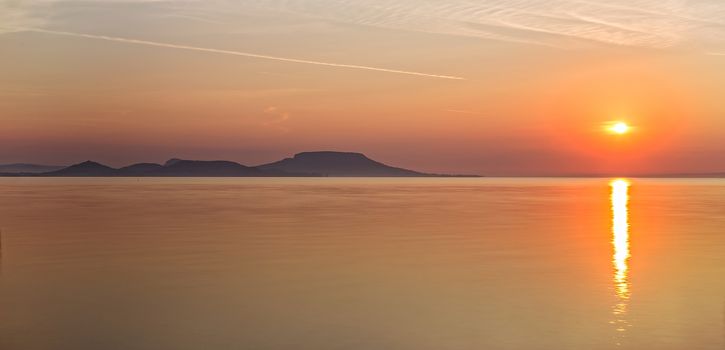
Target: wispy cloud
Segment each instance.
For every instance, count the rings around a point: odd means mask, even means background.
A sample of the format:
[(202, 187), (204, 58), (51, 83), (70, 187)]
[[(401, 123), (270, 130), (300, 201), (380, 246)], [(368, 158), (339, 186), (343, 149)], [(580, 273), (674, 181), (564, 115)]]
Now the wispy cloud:
[[(704, 51), (720, 51), (725, 49), (725, 2), (718, 0), (490, 0), (483, 1), (457, 0), (271, 0), (245, 1), (222, 0), (85, 0), (92, 4), (152, 3), (161, 16), (186, 19), (232, 28), (237, 16), (270, 16), (261, 30), (272, 30), (272, 23), (282, 24), (274, 14), (323, 20), (328, 23), (343, 23), (389, 29), (458, 36), (567, 49), (586, 48), (603, 44), (662, 49), (676, 47), (700, 47)], [(49, 29), (47, 20), (64, 2), (73, 7), (77, 2), (66, 0), (15, 0), (0, 2), (0, 33), (29, 28)], [(360, 65), (342, 64), (214, 49), (200, 48), (205, 51), (292, 62), (460, 80), (460, 77)], [(84, 31), (80, 36), (148, 45), (192, 49), (183, 45), (156, 43), (130, 38), (107, 37)], [(283, 27), (282, 30), (298, 30)], [(67, 36), (77, 34), (64, 32)]]
[(269, 106), (263, 111), (265, 119), (262, 123), (263, 126), (272, 127), (276, 128), (283, 132), (288, 132), (289, 128), (284, 124), (290, 119), (290, 113), (279, 108), (275, 106)]
[(725, 3), (720, 0), (615, 0), (602, 1), (572, 0), (490, 0), (486, 1), (454, 0), (371, 0), (362, 2), (355, 0), (269, 0), (255, 3), (259, 6), (342, 22), (386, 28), (481, 38), (562, 47), (572, 47), (590, 42), (654, 48), (668, 48), (707, 36), (707, 32), (717, 31), (722, 36), (725, 23)]
[(465, 78), (456, 76), (442, 75), (411, 71), (393, 69), (369, 66), (335, 63), (284, 57), (229, 50), (216, 49), (167, 43), (127, 38), (61, 31), (29, 28), (24, 29), (28, 31), (57, 35), (94, 39), (134, 44), (176, 49), (196, 51), (245, 57), (294, 63), (314, 65), (350, 69), (363, 70), (417, 76), (433, 78), (457, 80), (464, 80)]
[(0, 34), (21, 31), (26, 27), (41, 27), (45, 25), (46, 21), (43, 16), (38, 15), (38, 8), (42, 6), (39, 4), (31, 4), (30, 2), (21, 0), (13, 1), (4, 0), (0, 2)]
[(275, 106), (269, 106), (263, 111), (266, 116), (270, 117), (265, 122), (266, 125), (277, 124), (288, 120), (290, 115), (288, 112), (283, 111), (279, 108)]

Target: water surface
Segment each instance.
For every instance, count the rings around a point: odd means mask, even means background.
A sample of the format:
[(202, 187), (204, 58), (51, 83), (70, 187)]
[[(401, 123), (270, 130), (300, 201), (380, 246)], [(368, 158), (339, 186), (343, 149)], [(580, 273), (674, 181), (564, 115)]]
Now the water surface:
[(0, 228), (3, 234), (0, 273), (0, 349), (411, 349), (725, 349), (725, 180), (705, 180), (517, 179), (345, 179), (324, 178), (277, 179), (94, 179), (0, 178)]

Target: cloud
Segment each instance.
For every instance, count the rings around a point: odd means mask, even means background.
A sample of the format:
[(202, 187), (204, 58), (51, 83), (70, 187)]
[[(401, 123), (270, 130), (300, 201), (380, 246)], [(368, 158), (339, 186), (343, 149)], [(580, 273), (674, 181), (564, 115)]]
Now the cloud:
[(272, 116), (276, 117), (272, 119), (267, 121), (269, 123), (277, 123), (285, 121), (289, 119), (289, 114), (290, 113), (281, 111), (278, 107), (274, 106), (270, 106), (270, 107), (265, 108), (264, 113), (269, 116)]
[[(190, 19), (204, 23), (235, 26), (234, 19), (240, 16), (257, 16), (268, 19), (267, 24), (279, 23), (274, 15), (297, 16), (302, 18), (323, 20), (329, 23), (343, 23), (389, 29), (477, 38), (514, 43), (569, 49), (590, 48), (601, 44), (661, 49), (681, 47), (701, 48), (705, 51), (720, 51), (725, 48), (725, 3), (721, 0), (492, 0), (481, 1), (459, 0), (283, 0), (238, 1), (233, 0), (85, 0), (88, 4), (153, 3), (160, 16)], [(28, 28), (49, 29), (48, 19), (60, 9), (78, 3), (70, 0), (7, 0), (0, 3), (0, 33)], [(384, 68), (333, 63), (239, 52), (230, 54), (284, 61), (311, 64), (449, 79), (460, 79), (460, 77)], [(86, 37), (93, 35), (98, 39), (130, 42), (143, 40), (105, 37), (85, 32)], [(200, 48), (204, 51), (226, 53), (221, 50)], [(157, 42), (164, 47), (181, 46)], [(273, 30), (271, 25), (263, 30)]]
[(18, 0), (4, 0), (0, 2), (0, 34), (20, 31), (27, 27), (41, 27), (45, 25), (46, 21), (43, 16), (40, 16), (38, 11), (46, 2), (41, 1), (34, 3), (30, 1)]
[(725, 15), (725, 4), (720, 0), (618, 0), (597, 1), (577, 0), (491, 0), (483, 1), (455, 0), (370, 0), (366, 1), (350, 0), (268, 0), (257, 2), (258, 6), (341, 22), (385, 28), (453, 35), (568, 48), (594, 43), (599, 43), (654, 48), (667, 48), (697, 40), (716, 32), (722, 37)]
[(454, 76), (433, 74), (411, 71), (384, 68), (378, 67), (358, 65), (336, 63), (266, 55), (237, 51), (182, 45), (144, 40), (90, 34), (29, 28), (24, 28), (25, 31), (29, 31), (55, 35), (69, 36), (126, 43), (176, 49), (196, 51), (220, 54), (240, 56), (251, 58), (280, 61), (284, 62), (305, 64), (359, 70), (363, 70), (399, 74), (443, 79), (462, 80), (466, 78)]
[(284, 132), (288, 132), (290, 130), (283, 124), (290, 119), (290, 113), (282, 110), (275, 106), (270, 106), (263, 111), (265, 119), (262, 123), (263, 126), (271, 127), (275, 127)]

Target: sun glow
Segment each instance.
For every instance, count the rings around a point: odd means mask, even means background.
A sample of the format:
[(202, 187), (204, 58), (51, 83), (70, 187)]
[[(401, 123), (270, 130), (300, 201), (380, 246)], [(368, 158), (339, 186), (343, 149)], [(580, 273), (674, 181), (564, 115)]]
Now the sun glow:
[(620, 122), (614, 122), (613, 124), (609, 125), (607, 129), (611, 132), (615, 134), (619, 134), (620, 135), (628, 133), (631, 129), (631, 128), (627, 123), (619, 121)]

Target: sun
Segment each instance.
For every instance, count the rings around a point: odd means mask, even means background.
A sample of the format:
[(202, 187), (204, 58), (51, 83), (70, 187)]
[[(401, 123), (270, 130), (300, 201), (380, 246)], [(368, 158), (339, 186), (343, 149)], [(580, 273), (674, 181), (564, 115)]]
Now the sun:
[(627, 123), (619, 121), (620, 122), (615, 122), (608, 127), (608, 130), (613, 133), (621, 135), (628, 133), (631, 129), (631, 128)]

